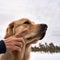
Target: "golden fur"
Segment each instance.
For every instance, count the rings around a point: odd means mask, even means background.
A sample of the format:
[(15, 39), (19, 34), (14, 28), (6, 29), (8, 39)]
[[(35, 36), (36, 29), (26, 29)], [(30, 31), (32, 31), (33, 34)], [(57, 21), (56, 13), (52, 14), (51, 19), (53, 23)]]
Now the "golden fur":
[[(20, 32), (22, 32), (20, 31), (26, 28), (27, 28), (27, 32), (22, 33), (23, 38), (24, 38), (26, 45), (25, 44), (21, 52), (13, 51), (15, 52), (10, 52), (8, 51), (4, 54), (0, 55), (0, 60), (29, 60), (29, 57), (31, 48), (31, 44), (35, 43), (39, 40), (41, 40), (44, 36), (46, 32), (47, 28), (47, 25), (45, 24), (38, 24), (32, 23), (29, 19), (25, 18), (23, 18), (16, 21), (12, 21), (14, 22), (10, 23), (6, 31), (6, 34), (4, 38), (8, 38), (8, 37)], [(18, 35), (18, 37), (19, 37), (19, 36)]]

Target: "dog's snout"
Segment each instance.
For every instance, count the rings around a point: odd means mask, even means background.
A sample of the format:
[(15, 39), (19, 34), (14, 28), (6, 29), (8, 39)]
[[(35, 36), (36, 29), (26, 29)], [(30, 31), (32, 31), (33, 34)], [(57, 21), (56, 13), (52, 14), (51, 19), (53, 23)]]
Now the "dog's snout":
[(45, 24), (40, 24), (41, 28), (46, 30), (48, 26)]
[(45, 24), (40, 24), (43, 28), (46, 27), (47, 29), (47, 25)]

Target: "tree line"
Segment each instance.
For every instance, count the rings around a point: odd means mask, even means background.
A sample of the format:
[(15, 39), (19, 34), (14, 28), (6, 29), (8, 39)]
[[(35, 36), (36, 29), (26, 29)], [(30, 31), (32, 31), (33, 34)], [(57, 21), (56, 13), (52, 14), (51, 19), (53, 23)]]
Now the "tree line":
[(31, 47), (33, 53), (34, 52), (43, 52), (47, 53), (45, 52), (56, 53), (54, 52), (59, 53), (60, 51), (60, 46), (57, 46), (56, 44), (56, 46), (52, 43), (46, 44), (48, 43), (43, 44), (39, 43), (39, 47), (33, 46), (35, 47)]

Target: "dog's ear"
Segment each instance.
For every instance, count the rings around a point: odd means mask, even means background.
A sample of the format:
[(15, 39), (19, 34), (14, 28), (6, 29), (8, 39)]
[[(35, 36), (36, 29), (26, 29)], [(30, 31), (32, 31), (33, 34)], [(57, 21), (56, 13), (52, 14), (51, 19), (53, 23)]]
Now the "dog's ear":
[(13, 34), (14, 22), (13, 22), (9, 24), (6, 30), (6, 34), (4, 38), (6, 39), (8, 37), (12, 35), (13, 35)]

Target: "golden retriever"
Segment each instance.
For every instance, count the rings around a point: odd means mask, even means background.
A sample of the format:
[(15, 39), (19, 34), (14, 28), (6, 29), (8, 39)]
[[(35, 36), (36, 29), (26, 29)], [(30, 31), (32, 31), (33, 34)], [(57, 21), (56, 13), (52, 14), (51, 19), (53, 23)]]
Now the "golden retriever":
[[(27, 32), (22, 33), (22, 35), (24, 39), (26, 44), (23, 48), (21, 52), (13, 51), (15, 52), (9, 52), (9, 51), (4, 54), (3, 53), (0, 57), (0, 60), (29, 60), (29, 57), (31, 48), (31, 44), (38, 42), (37, 41), (42, 39), (45, 35), (47, 29), (47, 25), (45, 24), (38, 24), (32, 23), (29, 19), (25, 18), (23, 18), (16, 21), (13, 21), (13, 22), (9, 24), (8, 29), (7, 27), (5, 38), (6, 38), (19, 32), (22, 32), (20, 31), (26, 28), (27, 28)], [(18, 37), (19, 37), (19, 36), (18, 35)]]

